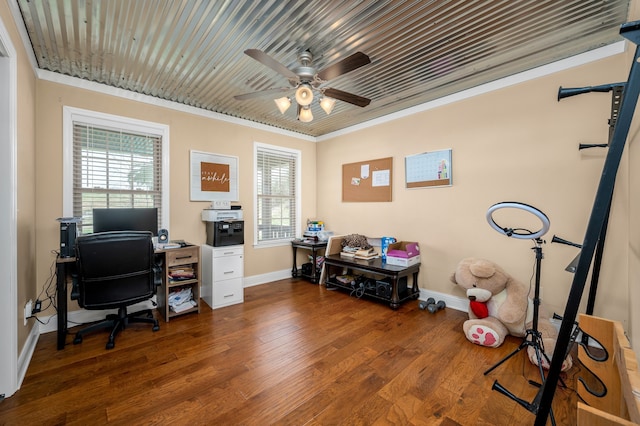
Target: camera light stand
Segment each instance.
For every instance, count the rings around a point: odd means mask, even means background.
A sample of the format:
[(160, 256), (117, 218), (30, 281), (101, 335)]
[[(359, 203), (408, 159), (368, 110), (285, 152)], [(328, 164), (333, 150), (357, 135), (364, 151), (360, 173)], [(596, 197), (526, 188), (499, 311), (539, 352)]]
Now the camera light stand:
[[(520, 239), (530, 239), (534, 242), (535, 262), (535, 277), (532, 328), (526, 330), (522, 342), (516, 349), (483, 373), (488, 374), (521, 351), (530, 347), (534, 348), (537, 363), (542, 383), (544, 384), (545, 378), (543, 367), (543, 357), (550, 366), (551, 361), (545, 353), (541, 334), (538, 328), (540, 300), (540, 288), (541, 266), (543, 257), (542, 246), (544, 242), (540, 237), (548, 231), (550, 224), (549, 220), (543, 212), (527, 204), (511, 202), (503, 202), (490, 207), (486, 215), (489, 223), (493, 228), (509, 237)], [(493, 212), (505, 208), (514, 208), (523, 210), (536, 216), (541, 222), (541, 229), (535, 233), (522, 228), (506, 228), (498, 226), (493, 218)], [(516, 396), (495, 380), (491, 388), (515, 401), (531, 412), (536, 408), (531, 403)], [(556, 425), (552, 410), (550, 412), (550, 418), (553, 425)]]

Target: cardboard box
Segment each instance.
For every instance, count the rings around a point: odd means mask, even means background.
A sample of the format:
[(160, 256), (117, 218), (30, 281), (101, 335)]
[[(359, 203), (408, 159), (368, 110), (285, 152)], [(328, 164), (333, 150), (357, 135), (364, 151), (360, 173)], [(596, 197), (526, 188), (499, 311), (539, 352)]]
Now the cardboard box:
[(421, 262), (420, 250), (418, 242), (412, 242), (400, 241), (389, 245), (386, 258), (386, 264), (408, 267)]

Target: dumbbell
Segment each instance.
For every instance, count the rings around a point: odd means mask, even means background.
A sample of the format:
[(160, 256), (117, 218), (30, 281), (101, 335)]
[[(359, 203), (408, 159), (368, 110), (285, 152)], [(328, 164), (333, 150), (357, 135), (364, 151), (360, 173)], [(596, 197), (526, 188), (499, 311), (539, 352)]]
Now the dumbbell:
[(436, 303), (432, 303), (427, 306), (427, 310), (431, 313), (435, 313), (440, 310), (445, 308), (446, 306), (445, 302), (441, 300)]
[(419, 304), (419, 308), (422, 310), (427, 309), (430, 304), (435, 304), (435, 299), (431, 297), (424, 301), (420, 301)]

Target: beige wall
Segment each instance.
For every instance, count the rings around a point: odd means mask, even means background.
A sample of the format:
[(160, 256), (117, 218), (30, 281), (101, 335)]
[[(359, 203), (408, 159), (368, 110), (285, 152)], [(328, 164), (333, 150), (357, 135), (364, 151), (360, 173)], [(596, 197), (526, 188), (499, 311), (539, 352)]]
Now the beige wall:
[[(543, 302), (549, 310), (562, 314), (573, 276), (563, 270), (579, 251), (575, 248), (549, 242), (554, 234), (577, 243), (582, 243), (606, 153), (605, 149), (578, 150), (578, 143), (607, 143), (611, 94), (586, 94), (557, 101), (558, 86), (577, 87), (626, 81), (629, 67), (624, 54), (611, 58), (409, 116), (405, 118), (323, 141), (318, 146), (318, 218), (324, 220), (328, 228), (339, 233), (360, 233), (372, 237), (393, 236), (399, 239), (419, 242), (422, 249), (422, 266), (418, 283), (421, 288), (458, 296), (464, 295), (448, 280), (458, 261), (467, 256), (485, 257), (496, 262), (522, 281), (529, 282), (535, 262), (532, 241), (508, 238), (491, 229), (484, 216), (488, 208), (499, 201), (514, 201), (529, 204), (543, 211), (550, 218), (551, 228), (544, 238), (541, 281)], [(627, 282), (628, 186), (628, 161), (626, 155), (619, 175), (595, 314), (628, 322)], [(342, 203), (340, 190), (341, 164), (393, 156), (393, 201), (388, 203)], [(410, 154), (452, 148), (453, 164), (453, 187), (404, 189), (404, 158)], [(522, 215), (515, 215), (514, 221), (497, 223), (514, 227), (523, 225), (533, 230), (539, 229), (538, 223)], [(511, 214), (497, 217), (511, 218)]]
[(17, 173), (17, 256), (18, 262), (17, 266), (18, 328), (18, 352), (22, 350), (29, 332), (34, 325), (34, 320), (30, 320), (26, 326), (23, 325), (23, 306), (27, 300), (36, 298), (36, 276), (34, 268), (36, 253), (36, 234), (35, 213), (36, 209), (35, 192), (35, 112), (35, 102), (36, 80), (33, 70), (29, 62), (6, 2), (0, 2), (0, 18), (8, 31), (17, 54)]
[(47, 208), (38, 209), (36, 220), (38, 228), (38, 258), (37, 265), (38, 283), (44, 283), (49, 275), (51, 262), (56, 258), (52, 251), (59, 246), (59, 225), (55, 219), (62, 215), (62, 118), (63, 105), (170, 125), (170, 239), (182, 239), (197, 244), (205, 243), (205, 225), (200, 219), (201, 211), (209, 206), (209, 202), (193, 202), (189, 200), (189, 150), (196, 150), (239, 157), (239, 195), (245, 218), (245, 276), (254, 276), (291, 268), (291, 247), (287, 246), (265, 249), (253, 249), (253, 242), (253, 142), (259, 142), (297, 149), (302, 152), (302, 218), (315, 216), (315, 190), (316, 144), (302, 139), (255, 129), (152, 105), (89, 91), (39, 79), (37, 86), (37, 121), (38, 148), (36, 156), (39, 173), (37, 175), (37, 202)]
[[(419, 241), (423, 250), (423, 264), (419, 287), (462, 297), (448, 279), (458, 260), (469, 255), (493, 259), (522, 281), (529, 282), (535, 261), (531, 241), (505, 238), (490, 228), (485, 219), (486, 208), (500, 201), (516, 201), (533, 205), (547, 214), (552, 224), (545, 240), (541, 282), (543, 300), (548, 309), (562, 314), (573, 276), (563, 270), (578, 252), (575, 248), (549, 243), (553, 234), (581, 244), (607, 151), (603, 149), (577, 150), (578, 143), (604, 143), (608, 134), (607, 119), (610, 113), (610, 94), (587, 94), (556, 101), (558, 86), (578, 87), (626, 80), (628, 55), (621, 55), (582, 66), (314, 144), (299, 139), (41, 80), (37, 84), (37, 170), (37, 200), (49, 208), (37, 210), (38, 244), (37, 283), (45, 283), (58, 241), (58, 228), (55, 218), (62, 214), (62, 105), (66, 105), (166, 124), (170, 126), (171, 236), (202, 244), (206, 235), (199, 214), (208, 203), (189, 201), (189, 149), (239, 156), (240, 160), (240, 202), (245, 210), (247, 231), (253, 229), (252, 142), (259, 141), (303, 150), (303, 218), (317, 217), (325, 221), (329, 229), (339, 233), (360, 233), (371, 236), (390, 235), (402, 240)], [(629, 316), (627, 276), (629, 272), (627, 235), (629, 231), (628, 160), (626, 154), (619, 174), (595, 314), (622, 321), (627, 327)], [(341, 164), (390, 156), (394, 158), (392, 203), (341, 203)], [(404, 190), (404, 156), (445, 148), (453, 148), (453, 187)], [(255, 250), (247, 233), (245, 276), (253, 276), (290, 268), (289, 247)], [(526, 217), (508, 225), (535, 227)]]
[[(530, 241), (508, 239), (489, 228), (484, 216), (488, 207), (499, 201), (517, 201), (533, 205), (549, 215), (551, 228), (545, 239), (542, 275), (543, 299), (549, 310), (562, 312), (573, 276), (563, 270), (576, 254), (578, 249), (549, 243), (553, 234), (581, 243), (607, 150), (597, 149), (578, 151), (578, 143), (603, 143), (606, 139), (611, 95), (592, 93), (556, 102), (557, 87), (594, 85), (627, 80), (629, 55), (621, 55), (331, 139), (317, 144), (281, 135), (41, 80), (36, 82), (5, 2), (0, 4), (0, 17), (8, 28), (19, 55), (18, 70), (18, 245), (19, 349), (23, 345), (31, 325), (22, 328), (21, 312), (24, 301), (35, 298), (47, 283), (59, 240), (56, 218), (62, 214), (62, 105), (66, 105), (162, 123), (170, 126), (171, 236), (202, 244), (205, 238), (200, 213), (207, 203), (188, 201), (189, 149), (239, 156), (240, 160), (240, 202), (245, 210), (247, 230), (253, 229), (252, 144), (255, 140), (302, 150), (303, 192), (302, 218), (313, 217), (323, 219), (330, 230), (341, 233), (361, 233), (371, 236), (387, 235), (420, 242), (423, 252), (420, 287), (462, 297), (448, 280), (458, 260), (467, 256), (482, 256), (496, 261), (522, 281), (529, 281), (534, 262)], [(639, 183), (637, 147), (630, 143), (619, 172), (595, 315), (621, 320), (627, 329), (632, 312), (631, 300), (637, 300), (640, 257), (638, 215), (638, 199), (633, 190)], [(391, 156), (394, 160), (392, 203), (342, 203), (340, 195), (341, 164)], [(447, 148), (453, 148), (453, 187), (404, 190), (404, 156)], [(254, 250), (248, 233), (246, 248), (246, 276), (253, 276), (290, 268), (290, 247)], [(637, 139), (638, 126), (634, 123), (630, 139)]]

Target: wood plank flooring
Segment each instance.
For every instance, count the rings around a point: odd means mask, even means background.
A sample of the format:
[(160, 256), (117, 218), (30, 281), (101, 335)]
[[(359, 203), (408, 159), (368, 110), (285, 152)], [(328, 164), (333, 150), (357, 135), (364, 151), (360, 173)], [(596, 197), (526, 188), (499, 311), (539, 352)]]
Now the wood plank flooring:
[[(56, 351), (55, 333), (42, 334), (20, 391), (0, 403), (0, 425), (93, 425), (100, 424), (121, 425), (237, 425), (531, 425), (536, 416), (491, 388), (495, 379), (519, 397), (531, 402), (538, 389), (528, 383), (529, 378), (539, 381), (539, 374), (521, 352), (485, 377), (482, 373), (517, 347), (521, 340), (509, 337), (500, 349), (481, 348), (468, 342), (461, 331), (467, 313), (446, 309), (433, 315), (418, 308), (418, 302), (408, 302), (395, 311), (378, 302), (350, 297), (347, 292), (333, 291), (295, 278), (245, 289), (245, 303), (212, 311), (204, 303), (202, 313), (172, 319), (169, 323), (161, 321), (160, 331), (153, 333), (148, 325), (132, 324), (117, 337), (114, 350), (105, 351), (106, 333), (88, 334), (81, 345), (73, 345), (70, 335), (65, 350)], [(558, 388), (553, 402), (557, 425), (576, 424), (573, 369), (565, 379), (568, 388)]]

